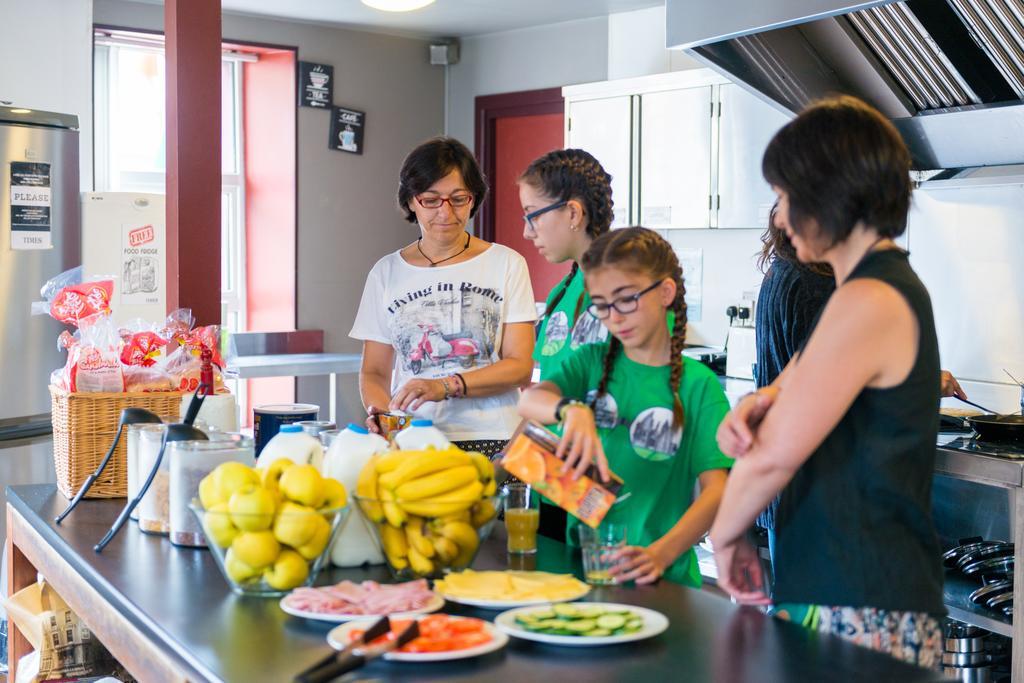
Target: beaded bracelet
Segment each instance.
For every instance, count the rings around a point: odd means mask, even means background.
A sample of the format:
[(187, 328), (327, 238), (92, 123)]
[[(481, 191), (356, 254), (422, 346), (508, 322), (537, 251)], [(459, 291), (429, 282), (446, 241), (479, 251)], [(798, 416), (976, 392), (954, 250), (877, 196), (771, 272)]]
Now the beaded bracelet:
[(468, 387), (464, 378), (460, 373), (454, 373), (454, 377), (458, 379), (461, 386), (461, 391), (459, 395), (461, 397), (468, 396)]

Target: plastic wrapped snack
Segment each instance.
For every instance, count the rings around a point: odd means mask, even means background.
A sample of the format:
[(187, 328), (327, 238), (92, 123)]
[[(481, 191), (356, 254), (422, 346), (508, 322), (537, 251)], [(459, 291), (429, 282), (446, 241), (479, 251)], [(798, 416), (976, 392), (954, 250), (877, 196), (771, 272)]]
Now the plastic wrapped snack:
[(176, 390), (185, 391), (194, 391), (199, 387), (202, 363), (200, 358), (203, 348), (209, 349), (213, 355), (212, 361), (214, 366), (214, 391), (223, 390), (223, 372), (224, 362), (219, 352), (220, 328), (216, 325), (195, 328), (181, 341), (181, 345), (167, 357), (167, 370), (174, 381)]
[(125, 380), (119, 356), (120, 340), (115, 326), (108, 314), (95, 314), (79, 321), (79, 332), (77, 340), (62, 335), (61, 340), (68, 345), (68, 358), (60, 384), (72, 392), (97, 392), (112, 393), (125, 391)]

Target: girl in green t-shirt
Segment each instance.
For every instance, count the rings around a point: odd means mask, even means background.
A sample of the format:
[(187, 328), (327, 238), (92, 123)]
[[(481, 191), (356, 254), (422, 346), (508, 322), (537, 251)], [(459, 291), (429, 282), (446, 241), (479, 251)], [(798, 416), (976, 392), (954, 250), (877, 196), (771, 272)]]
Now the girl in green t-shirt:
[(577, 349), (591, 343), (607, 344), (609, 334), (605, 326), (591, 316), (581, 314), (589, 304), (578, 262), (593, 240), (608, 231), (613, 219), (611, 177), (591, 154), (578, 148), (553, 151), (533, 161), (518, 179), (520, 199), (524, 213), (524, 238), (530, 240), (545, 259), (554, 264), (572, 261), (572, 268), (548, 295), (544, 314), (538, 322), (534, 359), (539, 365), (542, 381)]
[[(628, 545), (618, 553), (618, 564), (612, 571), (619, 581), (654, 582), (660, 577), (698, 587), (701, 581), (693, 546), (709, 530), (720, 501), (732, 461), (721, 453), (715, 440), (716, 429), (730, 406), (715, 375), (701, 364), (682, 357), (686, 325), (685, 291), (679, 262), (669, 243), (654, 231), (639, 227), (610, 232), (596, 239), (580, 260), (592, 301), (587, 311), (605, 324), (613, 336), (608, 348), (589, 346), (574, 353), (544, 381), (525, 392), (520, 404), (520, 415), (547, 424), (561, 423), (563, 436), (558, 454), (578, 477), (594, 462), (605, 481), (611, 469), (626, 482), (622, 492), (632, 494), (611, 508), (605, 520), (626, 523)], [(664, 323), (669, 312), (674, 313), (671, 333)], [(569, 540), (573, 539), (577, 519), (570, 519)], [(702, 491), (692, 500), (697, 481)]]

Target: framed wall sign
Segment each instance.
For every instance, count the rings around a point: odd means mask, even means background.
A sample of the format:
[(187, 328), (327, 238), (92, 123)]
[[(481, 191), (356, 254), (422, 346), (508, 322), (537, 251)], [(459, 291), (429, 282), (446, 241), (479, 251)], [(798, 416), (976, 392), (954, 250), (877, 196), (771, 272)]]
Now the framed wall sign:
[(298, 94), (300, 106), (328, 109), (333, 104), (333, 66), (299, 61), (298, 66), (299, 76), (298, 80), (299, 88)]
[(329, 148), (331, 149), (359, 154), (363, 152), (365, 126), (365, 113), (341, 107), (333, 107), (332, 111), (329, 138)]

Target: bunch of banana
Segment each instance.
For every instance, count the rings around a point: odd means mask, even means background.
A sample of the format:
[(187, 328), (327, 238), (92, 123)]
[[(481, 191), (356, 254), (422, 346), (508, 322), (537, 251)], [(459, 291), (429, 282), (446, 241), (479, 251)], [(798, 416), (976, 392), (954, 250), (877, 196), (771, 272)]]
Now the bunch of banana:
[(357, 482), (356, 493), (362, 513), (377, 526), (382, 547), (390, 565), (397, 572), (409, 571), (418, 576), (434, 575), (447, 568), (465, 568), (471, 563), (479, 544), (479, 529), (495, 518), (496, 509), (492, 500), (497, 488), (493, 464), (483, 454), (466, 452), (453, 446), (443, 450), (395, 451), (373, 457), (363, 469)]

